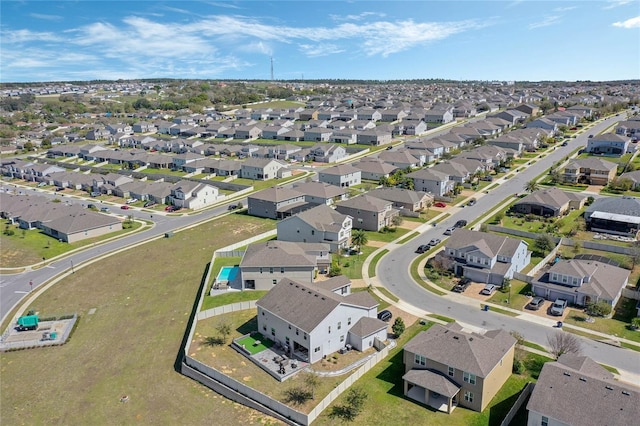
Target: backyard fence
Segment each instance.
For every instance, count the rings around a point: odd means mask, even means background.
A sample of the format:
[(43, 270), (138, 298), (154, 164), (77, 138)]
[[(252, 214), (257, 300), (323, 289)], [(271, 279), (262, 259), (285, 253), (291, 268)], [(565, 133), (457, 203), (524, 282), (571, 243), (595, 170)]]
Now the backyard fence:
[(518, 398), (507, 414), (505, 418), (501, 423), (500, 426), (509, 426), (509, 425), (524, 403), (530, 395), (535, 387), (535, 383), (531, 382), (528, 382), (523, 389), (518, 397)]
[[(10, 325), (0, 339), (0, 352), (22, 349), (38, 347), (57, 346), (65, 343), (74, 327), (77, 320), (77, 313), (72, 316), (65, 316), (63, 320), (71, 322), (65, 328), (60, 337), (54, 340), (36, 340), (32, 338), (27, 340), (7, 341), (6, 340), (9, 336), (13, 325)], [(48, 321), (46, 319), (40, 322)], [(39, 331), (46, 331), (44, 330), (36, 330)]]
[(229, 313), (256, 308), (256, 301), (250, 300), (252, 301), (245, 301), (217, 307), (213, 308), (203, 311), (199, 312), (197, 316), (197, 320), (202, 320), (216, 316)]

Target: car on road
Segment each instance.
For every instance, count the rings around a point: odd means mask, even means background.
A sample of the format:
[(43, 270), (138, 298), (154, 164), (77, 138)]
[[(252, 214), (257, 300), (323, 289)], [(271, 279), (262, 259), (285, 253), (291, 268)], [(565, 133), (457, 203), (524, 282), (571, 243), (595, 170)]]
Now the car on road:
[(37, 187), (43, 187), (47, 185), (47, 182), (41, 182), (37, 184)]
[(476, 204), (476, 200), (477, 199), (473, 198), (472, 199), (468, 201), (467, 205), (470, 206), (472, 206)]
[(150, 201), (152, 200), (145, 202), (143, 206), (144, 207), (150, 207), (155, 205), (157, 203), (154, 201)]
[(430, 246), (428, 245), (421, 245), (416, 249), (416, 253), (420, 253), (420, 254), (424, 253), (429, 250)]
[(480, 293), (484, 295), (489, 295), (493, 294), (496, 290), (497, 289), (497, 285), (491, 284), (487, 284), (481, 291)]
[(527, 308), (533, 310), (538, 310), (543, 306), (545, 299), (542, 297), (537, 296), (539, 297), (535, 297), (528, 303)]
[(454, 225), (455, 228), (462, 228), (467, 225), (467, 221), (465, 220), (458, 220)]
[(109, 208), (107, 207), (101, 207), (100, 210), (102, 212), (109, 212)]
[(446, 207), (446, 204), (442, 202), (436, 202), (434, 205), (434, 207), (442, 208)]
[(122, 205), (121, 208), (121, 209), (126, 210), (130, 209), (130, 206), (126, 205)]
[(593, 138), (594, 136), (595, 135), (591, 134), (587, 137), (589, 138)]
[(379, 312), (377, 317), (381, 320), (386, 322), (390, 320), (391, 319), (393, 315), (392, 314), (389, 310), (384, 310), (380, 312)]
[(441, 240), (442, 239), (436, 238), (432, 239), (431, 239), (429, 243), (429, 246), (433, 246), (432, 247), (437, 245), (440, 244)]
[(393, 146), (390, 146), (386, 147), (386, 150), (392, 150), (393, 148)]
[(555, 301), (551, 307), (550, 310), (551, 315), (558, 316), (562, 316), (567, 306), (567, 300), (559, 298), (555, 300)]
[(568, 146), (568, 142), (566, 141), (562, 143), (561, 146), (562, 146), (565, 147), (563, 146)]
[(452, 233), (457, 229), (454, 227), (450, 227), (445, 230), (444, 235), (452, 235)]
[(238, 208), (238, 205), (236, 204), (232, 204), (228, 206), (228, 210), (234, 210)]
[(463, 293), (471, 284), (471, 280), (467, 278), (462, 278), (454, 287), (452, 290), (454, 292)]
[(94, 204), (88, 204), (87, 207), (89, 209), (96, 209), (96, 205)]
[(165, 207), (165, 211), (170, 212), (174, 212), (180, 210), (180, 207), (172, 205)]

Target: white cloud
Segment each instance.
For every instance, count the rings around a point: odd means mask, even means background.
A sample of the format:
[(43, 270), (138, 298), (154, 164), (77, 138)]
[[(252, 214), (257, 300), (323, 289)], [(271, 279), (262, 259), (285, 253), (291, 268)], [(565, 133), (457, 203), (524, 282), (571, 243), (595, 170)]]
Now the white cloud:
[(627, 29), (640, 28), (640, 16), (636, 16), (638, 17), (631, 18), (625, 21), (617, 22), (616, 22), (612, 24), (613, 26)]
[(629, 4), (633, 2), (633, 0), (609, 0), (611, 1), (606, 1), (607, 5), (602, 8), (606, 10), (615, 8)]
[(52, 15), (36, 13), (30, 13), (29, 16), (38, 19), (53, 21), (60, 21), (64, 18), (63, 17), (58, 15)]
[(557, 24), (561, 22), (561, 17), (559, 16), (547, 16), (541, 21), (529, 24), (528, 28), (530, 29), (534, 29), (538, 28), (545, 27)]
[(309, 57), (318, 57), (331, 55), (345, 52), (347, 50), (334, 44), (326, 44), (301, 44), (299, 47), (304, 54)]
[(333, 14), (329, 15), (332, 20), (337, 21), (360, 21), (368, 17), (374, 16), (382, 18), (387, 15), (383, 13), (373, 12), (363, 12), (359, 14), (343, 15), (339, 15)]
[(24, 29), (20, 30), (8, 30), (0, 32), (3, 44), (3, 47), (15, 43), (44, 42), (53, 42), (62, 41), (62, 38), (50, 32), (36, 32)]
[(553, 9), (554, 12), (564, 12), (573, 10), (577, 9), (577, 6), (569, 6), (565, 7), (558, 7)]

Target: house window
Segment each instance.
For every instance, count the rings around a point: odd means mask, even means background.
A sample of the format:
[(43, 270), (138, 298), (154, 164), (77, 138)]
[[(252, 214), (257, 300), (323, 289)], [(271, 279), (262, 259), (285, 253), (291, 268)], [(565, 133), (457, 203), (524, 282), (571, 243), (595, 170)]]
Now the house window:
[(262, 314), (264, 317), (265, 313), (263, 310), (261, 314)]
[(269, 271), (272, 275), (274, 271), (274, 269), (275, 268), (271, 267), (270, 266)]
[(452, 377), (454, 376), (455, 369), (453, 367), (449, 366), (448, 369), (448, 375)]
[(277, 280), (275, 279), (273, 279), (272, 282), (273, 285), (276, 285), (277, 284)]
[(283, 267), (281, 267), (280, 270), (281, 273), (284, 273), (285, 272), (285, 268)]
[(263, 272), (263, 268), (259, 268), (259, 273), (262, 274)]
[(426, 366), (426, 357), (422, 356), (418, 354), (415, 354), (415, 364), (417, 365)]
[(275, 336), (275, 328), (271, 328), (271, 335), (274, 336)]
[(306, 332), (303, 336), (303, 339), (306, 340), (307, 340), (307, 337)]
[(337, 328), (338, 330), (341, 329), (341, 322), (338, 322)]
[(468, 402), (473, 403), (474, 395), (473, 393), (469, 391), (465, 391), (464, 396), (464, 400)]
[(263, 325), (263, 331), (267, 332), (266, 331), (267, 329), (266, 325)]
[(340, 338), (340, 342), (344, 342), (344, 335), (341, 335)]
[(314, 353), (316, 353), (320, 351), (320, 347), (316, 347), (314, 350)]
[(290, 343), (290, 339), (287, 335), (285, 338), (285, 340), (287, 345), (291, 344)]
[(543, 416), (541, 418), (541, 426), (548, 426), (549, 419), (547, 418), (549, 417)]
[(315, 235), (315, 230), (312, 230), (311, 233), (312, 236)]
[(328, 326), (328, 332), (330, 335), (331, 331), (331, 326)]
[(349, 317), (348, 320), (347, 324), (348, 322), (348, 325), (351, 325), (351, 317)]
[(289, 323), (288, 327), (291, 331), (291, 327), (292, 328), (290, 324)]
[(299, 335), (299, 331), (300, 330), (296, 329), (296, 335)]
[(476, 375), (470, 373), (464, 372), (463, 374), (463, 378), (464, 382), (471, 383), (469, 384), (475, 385), (476, 383)]

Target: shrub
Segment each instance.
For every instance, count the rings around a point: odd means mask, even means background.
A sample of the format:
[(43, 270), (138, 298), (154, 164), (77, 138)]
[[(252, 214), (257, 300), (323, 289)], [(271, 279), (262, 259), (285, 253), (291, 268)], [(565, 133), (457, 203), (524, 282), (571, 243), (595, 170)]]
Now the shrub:
[(595, 303), (590, 303), (586, 305), (586, 310), (589, 315), (595, 316), (599, 316), (603, 317), (611, 314), (612, 308), (607, 302), (603, 301), (599, 301)]
[(515, 374), (522, 374), (525, 372), (525, 368), (524, 363), (519, 359), (514, 357), (512, 371)]
[(392, 327), (393, 332), (396, 337), (400, 337), (403, 333), (405, 330), (405, 326), (404, 321), (399, 316), (395, 321)]

